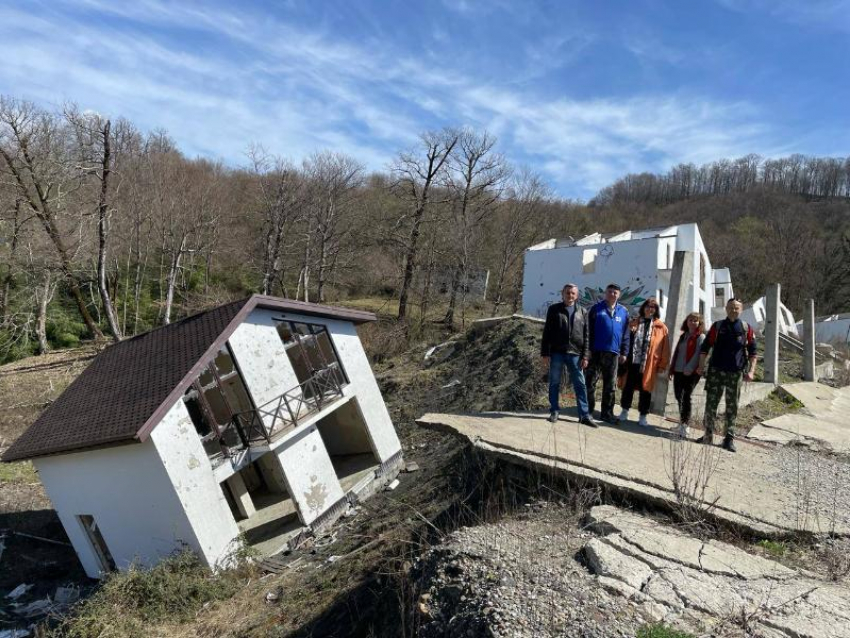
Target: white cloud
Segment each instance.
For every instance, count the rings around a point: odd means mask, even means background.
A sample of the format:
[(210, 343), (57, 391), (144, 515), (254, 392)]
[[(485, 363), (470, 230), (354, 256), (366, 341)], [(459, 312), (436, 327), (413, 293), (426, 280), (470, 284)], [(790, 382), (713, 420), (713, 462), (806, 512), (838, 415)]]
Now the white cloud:
[[(109, 14), (117, 25), (107, 29), (76, 14), (43, 13), (39, 18), (11, 8), (0, 8), (0, 38), (6, 42), (5, 63), (0, 70), (0, 91), (55, 104), (71, 98), (84, 107), (127, 117), (144, 128), (166, 127), (188, 154), (206, 154), (239, 163), (249, 142), (260, 142), (272, 152), (299, 159), (323, 147), (355, 155), (371, 169), (381, 169), (398, 149), (408, 146), (421, 130), (447, 124), (486, 127), (500, 138), (503, 151), (515, 161), (542, 167), (564, 195), (586, 197), (629, 170), (662, 170), (676, 162), (699, 162), (756, 151), (769, 152), (768, 132), (755, 108), (746, 104), (724, 104), (694, 95), (652, 95), (618, 99), (543, 98), (508, 81), (500, 85), (482, 84), (471, 69), (438, 67), (415, 57), (366, 45), (353, 45), (319, 32), (244, 13), (237, 15), (218, 9), (202, 10), (148, 0), (131, 4), (85, 0), (64, 6)], [(546, 51), (562, 50), (567, 57), (592, 40), (591, 35), (543, 43), (527, 52), (531, 63), (558, 64), (546, 59)], [(221, 50), (194, 50), (177, 39), (167, 39), (159, 27), (208, 32), (221, 44)]]

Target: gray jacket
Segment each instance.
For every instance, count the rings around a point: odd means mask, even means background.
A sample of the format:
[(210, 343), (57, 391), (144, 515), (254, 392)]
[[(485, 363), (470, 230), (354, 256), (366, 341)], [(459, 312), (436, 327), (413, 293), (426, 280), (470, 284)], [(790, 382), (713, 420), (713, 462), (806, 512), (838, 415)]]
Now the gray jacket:
[(541, 356), (549, 356), (556, 353), (561, 354), (572, 354), (579, 355), (583, 358), (589, 358), (590, 354), (589, 325), (587, 321), (587, 311), (576, 303), (571, 328), (568, 324), (568, 315), (564, 302), (559, 302), (549, 306), (544, 327), (541, 348)]
[(687, 346), (688, 334), (682, 334), (679, 338), (672, 360), (672, 365), (671, 370), (675, 372), (694, 373), (698, 365), (701, 352), (701, 347), (705, 339), (705, 334), (700, 334), (697, 339), (695, 352), (691, 359), (687, 360)]

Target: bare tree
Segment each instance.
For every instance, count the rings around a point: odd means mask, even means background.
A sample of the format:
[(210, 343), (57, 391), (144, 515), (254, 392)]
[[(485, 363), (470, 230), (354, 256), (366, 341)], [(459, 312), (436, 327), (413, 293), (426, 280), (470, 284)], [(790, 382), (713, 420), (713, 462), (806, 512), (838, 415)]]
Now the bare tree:
[(87, 329), (95, 339), (103, 339), (103, 334), (88, 310), (81, 288), (81, 283), (73, 264), (76, 246), (73, 242), (73, 234), (62, 229), (62, 219), (70, 192), (81, 186), (69, 178), (69, 165), (67, 132), (58, 118), (28, 103), (0, 97), (0, 158), (15, 184), (22, 201), (35, 214), (56, 252), (62, 273)]
[(436, 132), (428, 132), (421, 135), (419, 146), (415, 149), (401, 153), (391, 169), (397, 180), (397, 192), (407, 201), (408, 209), (396, 222), (394, 231), (406, 227), (408, 231), (404, 234), (404, 263), (402, 283), (399, 294), (398, 319), (406, 318), (409, 293), (417, 267), (417, 261), (422, 223), (431, 202), (432, 190), (438, 177), (443, 173), (445, 164), (457, 145), (461, 133), (454, 129), (446, 128)]
[(261, 290), (262, 294), (272, 294), (276, 283), (283, 278), (283, 250), (286, 235), (295, 223), (300, 220), (303, 212), (304, 185), (301, 175), (290, 163), (281, 158), (268, 155), (262, 147), (256, 146), (248, 150), (252, 174), (255, 178), (257, 187), (256, 207), (262, 220), (261, 237), (262, 237)]
[(503, 156), (493, 151), (497, 140), (486, 132), (480, 133), (467, 129), (460, 134), (456, 152), (448, 161), (447, 186), (452, 198), (451, 211), (455, 230), (456, 244), (453, 273), (448, 307), (444, 321), (449, 324), (453, 324), (458, 294), (460, 290), (464, 299), (468, 281), (471, 242), (485, 218), (492, 213), (500, 196), (509, 171)]
[[(356, 190), (362, 185), (364, 166), (353, 158), (339, 153), (323, 152), (312, 155), (304, 164), (304, 173), (308, 183), (308, 211), (310, 238), (315, 245), (317, 284), (316, 293), (318, 302), (324, 301), (325, 289), (329, 276), (334, 272), (345, 240), (353, 228), (351, 221), (353, 215)], [(305, 272), (311, 265), (305, 260), (304, 268)]]
[(503, 303), (506, 290), (509, 285), (509, 278), (511, 274), (518, 279), (519, 265), (526, 247), (532, 243), (539, 228), (540, 214), (544, 203), (551, 198), (551, 191), (538, 175), (527, 169), (522, 169), (513, 176), (507, 190), (506, 196), (496, 212), (491, 229), (493, 241), (496, 247), (496, 269), (494, 290), (492, 294), (492, 311), (495, 315)]

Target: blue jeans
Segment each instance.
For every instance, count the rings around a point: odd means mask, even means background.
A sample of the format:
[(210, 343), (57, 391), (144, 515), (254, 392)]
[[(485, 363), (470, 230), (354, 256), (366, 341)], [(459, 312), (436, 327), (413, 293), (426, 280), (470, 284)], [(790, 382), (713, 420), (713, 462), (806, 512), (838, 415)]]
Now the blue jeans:
[(579, 355), (554, 353), (550, 356), (549, 377), (549, 394), (550, 410), (559, 411), (558, 399), (563, 369), (565, 365), (569, 373), (576, 397), (579, 418), (589, 415), (587, 396), (584, 375), (579, 366), (580, 360)]

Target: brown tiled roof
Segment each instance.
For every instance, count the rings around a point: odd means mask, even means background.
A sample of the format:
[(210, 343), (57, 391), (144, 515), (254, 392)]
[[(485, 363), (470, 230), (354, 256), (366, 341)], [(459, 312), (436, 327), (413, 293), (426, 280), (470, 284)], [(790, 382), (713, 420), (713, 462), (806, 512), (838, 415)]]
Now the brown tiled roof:
[(336, 318), (359, 323), (376, 319), (372, 313), (255, 295), (249, 298), (227, 304), (118, 343), (104, 350), (66, 390), (4, 454), (1, 460), (11, 461), (145, 439), (181, 393), (253, 308), (259, 307), (288, 312)]

